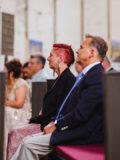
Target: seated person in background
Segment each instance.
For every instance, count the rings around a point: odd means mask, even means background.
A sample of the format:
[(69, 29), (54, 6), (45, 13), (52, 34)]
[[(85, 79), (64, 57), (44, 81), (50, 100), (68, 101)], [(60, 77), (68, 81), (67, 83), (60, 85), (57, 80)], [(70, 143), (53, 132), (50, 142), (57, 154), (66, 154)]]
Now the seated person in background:
[(32, 88), (32, 82), (46, 81), (48, 78), (48, 76), (45, 71), (44, 68), (46, 60), (43, 56), (39, 55), (32, 55), (29, 62), (29, 69), (31, 70), (32, 76), (31, 80), (30, 81), (30, 85)]
[(77, 50), (77, 61), (83, 68), (83, 70), (78, 76), (75, 83), (65, 99), (60, 107), (55, 121), (50, 123), (44, 128), (43, 132), (29, 136), (24, 138), (17, 151), (14, 155), (11, 160), (37, 160), (50, 153), (54, 148), (54, 146), (59, 145), (72, 144), (76, 145), (81, 144), (86, 144), (97, 143), (102, 142), (104, 138), (103, 127), (103, 102), (102, 73), (104, 70), (102, 66), (101, 62), (106, 54), (108, 48), (106, 42), (102, 38), (89, 35), (87, 35), (85, 41), (81, 44), (80, 49)]
[(29, 62), (28, 62), (24, 63), (24, 64), (22, 68), (23, 75), (23, 79), (29, 82), (30, 78), (31, 80), (32, 75), (31, 71), (29, 67)]
[(19, 60), (13, 59), (5, 64), (6, 78), (6, 88), (5, 111), (5, 124), (6, 146), (7, 144), (8, 133), (13, 129), (21, 126), (27, 124), (29, 120), (31, 117), (31, 110), (30, 93), (30, 89), (26, 81), (21, 78), (20, 78), (22, 67), (22, 66)]
[(75, 69), (79, 75), (81, 73), (83, 69), (81, 65), (76, 61), (75, 62)]
[(75, 78), (71, 71), (70, 72), (69, 68), (74, 62), (74, 53), (71, 47), (71, 46), (64, 44), (54, 44), (52, 49), (50, 55), (47, 60), (49, 61), (49, 67), (55, 71), (53, 72), (56, 72), (58, 76), (55, 81), (55, 82), (52, 87), (46, 94), (44, 97), (43, 102), (42, 113), (43, 114), (32, 118), (30, 121), (30, 123), (40, 123), (41, 125), (41, 129), (42, 129), (52, 120), (54, 120), (57, 113), (62, 102), (71, 88), (75, 81)]
[(105, 70), (105, 71), (109, 72), (110, 71), (115, 71), (115, 70), (111, 65), (111, 64), (109, 59), (106, 55), (102, 63), (102, 64)]

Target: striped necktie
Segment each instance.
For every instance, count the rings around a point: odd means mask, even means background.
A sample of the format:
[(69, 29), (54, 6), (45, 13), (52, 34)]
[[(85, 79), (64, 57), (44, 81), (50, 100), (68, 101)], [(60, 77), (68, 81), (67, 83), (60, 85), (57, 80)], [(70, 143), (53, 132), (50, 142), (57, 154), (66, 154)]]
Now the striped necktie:
[(61, 105), (57, 115), (56, 118), (55, 122), (56, 121), (57, 121), (62, 110), (64, 106), (64, 105), (66, 102), (68, 98), (73, 90), (78, 84), (80, 82), (84, 75), (82, 71), (77, 77), (75, 82), (73, 86), (69, 92)]

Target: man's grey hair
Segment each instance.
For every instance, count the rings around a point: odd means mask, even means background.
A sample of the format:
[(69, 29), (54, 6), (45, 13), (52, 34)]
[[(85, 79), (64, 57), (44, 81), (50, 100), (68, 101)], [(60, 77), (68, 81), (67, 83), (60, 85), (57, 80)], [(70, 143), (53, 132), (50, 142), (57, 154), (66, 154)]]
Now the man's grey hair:
[(44, 56), (40, 55), (31, 55), (31, 57), (29, 58), (33, 59), (31, 58), (36, 58), (37, 59), (37, 63), (41, 64), (40, 63), (42, 64), (42, 68), (44, 68), (44, 67), (46, 60)]
[(99, 56), (102, 62), (103, 60), (106, 55), (108, 48), (106, 41), (102, 38), (98, 36), (93, 36), (88, 34), (87, 33), (86, 38), (91, 38), (92, 39), (89, 45), (95, 47), (97, 50), (99, 54)]

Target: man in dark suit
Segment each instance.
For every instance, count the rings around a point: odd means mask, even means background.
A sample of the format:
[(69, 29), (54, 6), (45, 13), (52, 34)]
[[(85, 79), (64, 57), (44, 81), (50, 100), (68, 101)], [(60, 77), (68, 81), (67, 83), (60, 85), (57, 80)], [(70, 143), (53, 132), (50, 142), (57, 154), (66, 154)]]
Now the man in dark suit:
[(23, 141), (12, 160), (19, 160), (26, 159), (37, 160), (42, 157), (50, 153), (54, 149), (53, 145), (54, 146), (61, 144), (82, 144), (97, 143), (103, 141), (104, 134), (103, 133), (103, 101), (102, 78), (102, 73), (104, 70), (101, 64), (106, 53), (108, 48), (106, 42), (102, 38), (89, 35), (87, 35), (85, 40), (77, 51), (77, 62), (83, 67), (83, 71), (78, 77), (73, 88), (61, 106), (55, 121), (48, 124), (44, 129), (43, 133), (36, 134), (30, 137), (26, 137)]

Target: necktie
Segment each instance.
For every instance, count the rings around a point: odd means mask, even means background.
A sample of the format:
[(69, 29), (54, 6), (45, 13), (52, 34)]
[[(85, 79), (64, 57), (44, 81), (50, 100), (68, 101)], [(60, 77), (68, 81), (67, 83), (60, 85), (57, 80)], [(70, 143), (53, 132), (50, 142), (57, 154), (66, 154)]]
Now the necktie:
[(61, 112), (62, 108), (63, 110), (64, 105), (66, 102), (68, 98), (73, 90), (77, 85), (83, 77), (84, 75), (82, 71), (77, 77), (75, 82), (73, 86), (67, 95), (60, 107), (60, 108), (56, 117), (56, 120), (54, 121), (57, 121)]

